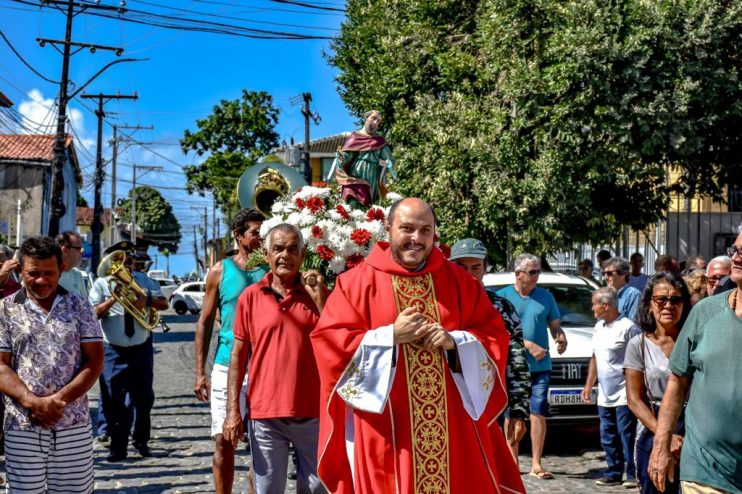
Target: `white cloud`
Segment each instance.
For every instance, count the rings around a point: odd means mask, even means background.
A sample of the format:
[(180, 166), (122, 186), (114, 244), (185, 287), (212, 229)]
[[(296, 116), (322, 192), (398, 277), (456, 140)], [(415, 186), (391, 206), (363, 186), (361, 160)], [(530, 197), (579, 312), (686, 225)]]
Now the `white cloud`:
[[(28, 99), (22, 101), (19, 105), (19, 111), (25, 118), (24, 127), (20, 132), (27, 133), (39, 133), (52, 134), (56, 133), (56, 111), (55, 100), (52, 98), (45, 98), (41, 91), (37, 89), (33, 89), (27, 93)], [(84, 125), (84, 115), (79, 109), (68, 106), (67, 116), (68, 116), (70, 129), (77, 137), (79, 141), (85, 148), (90, 149), (94, 146), (96, 140), (87, 134)]]

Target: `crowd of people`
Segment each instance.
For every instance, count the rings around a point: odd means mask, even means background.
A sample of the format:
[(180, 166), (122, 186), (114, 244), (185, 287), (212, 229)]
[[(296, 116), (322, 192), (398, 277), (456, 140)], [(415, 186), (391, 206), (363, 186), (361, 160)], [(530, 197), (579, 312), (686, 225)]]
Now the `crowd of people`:
[[(247, 441), (252, 455), (249, 490), (259, 493), (284, 493), (289, 463), (294, 464), (298, 492), (369, 493), (397, 492), (462, 493), (526, 492), (519, 470), (519, 442), (530, 431), (532, 461), (529, 475), (544, 482), (555, 477), (543, 464), (551, 373), (550, 339), (560, 355), (569, 347), (559, 308), (550, 291), (538, 286), (543, 261), (527, 252), (514, 259), (514, 284), (496, 291), (483, 287), (489, 254), (481, 240), (469, 238), (454, 243), (448, 260), (435, 245), (436, 218), (431, 207), (421, 199), (407, 198), (392, 204), (387, 219), (388, 242), (378, 242), (363, 263), (338, 277), (330, 290), (319, 270), (300, 271), (307, 250), (301, 231), (291, 224), (274, 225), (261, 240), (262, 214), (246, 208), (234, 216), (231, 230), (238, 250), (209, 270), (203, 307), (196, 327), (194, 392), (198, 400), (210, 403), (214, 490), (219, 493), (233, 492), (237, 442)], [(736, 307), (742, 284), (742, 233), (724, 257), (687, 259), (682, 267), (673, 256), (658, 256), (652, 277), (642, 273), (644, 258), (637, 252), (627, 260), (604, 251), (598, 254), (599, 281), (591, 259), (580, 262), (577, 273), (595, 284), (593, 350), (582, 395), (584, 402), (597, 402), (601, 441), (608, 465), (597, 486), (622, 484), (645, 493), (742, 493), (742, 431), (734, 425), (741, 397), (742, 366), (733, 354), (742, 343), (742, 303)], [(127, 458), (129, 442), (142, 457), (150, 456), (150, 414), (154, 401), (152, 329), (130, 313), (109, 275), (96, 279), (89, 294), (76, 268), (83, 250), (80, 235), (68, 231), (53, 239), (44, 236), (25, 239), (18, 256), (0, 251), (0, 391), (5, 397), (5, 455), (8, 492), (93, 492), (93, 435), (108, 442), (110, 463)], [(144, 271), (145, 259), (124, 241), (108, 250), (126, 250), (126, 269), (141, 289), (128, 303), (140, 310), (162, 311), (169, 303)], [(99, 419), (94, 432), (85, 394), (98, 381), (100, 386)], [(264, 265), (252, 262), (259, 249), (264, 249)], [(216, 349), (210, 348), (217, 321)]]

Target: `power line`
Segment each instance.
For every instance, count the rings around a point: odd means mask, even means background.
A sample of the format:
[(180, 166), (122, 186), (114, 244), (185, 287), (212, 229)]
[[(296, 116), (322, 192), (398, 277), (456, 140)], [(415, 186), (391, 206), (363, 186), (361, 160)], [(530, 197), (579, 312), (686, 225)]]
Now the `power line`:
[(55, 81), (48, 78), (36, 70), (30, 63), (26, 61), (23, 57), (16, 49), (4, 33), (0, 29), (0, 35), (4, 40), (9, 47), (21, 62), (35, 74), (47, 82), (54, 84), (59, 84), (61, 81)]

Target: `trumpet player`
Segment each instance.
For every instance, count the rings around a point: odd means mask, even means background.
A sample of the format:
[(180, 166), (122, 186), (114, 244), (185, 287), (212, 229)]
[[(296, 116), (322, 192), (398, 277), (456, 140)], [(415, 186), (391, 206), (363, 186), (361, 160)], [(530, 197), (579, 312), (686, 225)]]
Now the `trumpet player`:
[[(153, 356), (152, 333), (131, 313), (131, 309), (160, 311), (167, 309), (169, 305), (157, 283), (140, 270), (136, 270), (137, 265), (131, 242), (123, 241), (108, 248), (104, 253), (109, 254), (120, 249), (127, 253), (124, 264), (134, 281), (143, 290), (133, 296), (132, 307), (128, 310), (114, 298), (111, 292), (110, 276), (100, 277), (94, 282), (89, 299), (101, 322), (105, 343), (103, 378), (101, 382), (101, 399), (110, 437), (109, 454), (106, 459), (110, 462), (120, 462), (128, 457), (129, 432), (134, 420), (133, 446), (142, 458), (152, 456), (148, 444), (150, 437), (150, 413), (154, 402), (153, 379)], [(122, 284), (113, 289), (121, 291), (116, 294), (123, 296)], [(131, 410), (126, 405), (127, 394), (130, 400)]]

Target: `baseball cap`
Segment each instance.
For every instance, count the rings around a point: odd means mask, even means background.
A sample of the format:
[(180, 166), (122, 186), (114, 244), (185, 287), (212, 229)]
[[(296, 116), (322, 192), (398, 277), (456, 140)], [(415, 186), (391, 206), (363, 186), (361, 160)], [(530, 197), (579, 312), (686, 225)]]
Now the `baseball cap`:
[(487, 249), (479, 239), (468, 238), (457, 241), (451, 248), (450, 260), (454, 260), (460, 258), (468, 258), (485, 259), (487, 256)]

